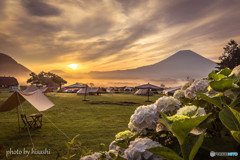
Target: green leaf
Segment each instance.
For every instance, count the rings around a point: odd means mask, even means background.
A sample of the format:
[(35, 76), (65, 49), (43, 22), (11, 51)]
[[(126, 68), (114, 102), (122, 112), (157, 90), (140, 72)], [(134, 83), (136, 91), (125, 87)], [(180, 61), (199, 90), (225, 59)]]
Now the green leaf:
[(235, 140), (240, 144), (240, 131), (231, 131), (231, 133)]
[(148, 151), (154, 154), (167, 159), (170, 160), (183, 160), (183, 158), (182, 158), (176, 153), (174, 151), (167, 147), (153, 147), (155, 148), (148, 149)]
[(193, 160), (198, 151), (201, 146), (203, 142), (205, 130), (202, 134), (198, 135), (189, 134), (185, 139), (182, 145), (181, 146), (183, 156), (185, 160)]
[(118, 155), (116, 159), (114, 160), (126, 160), (126, 159)]
[(116, 145), (122, 148), (126, 149), (128, 147), (126, 143), (125, 144), (125, 140), (121, 140), (117, 141), (113, 144)]
[(239, 98), (235, 98), (237, 99), (233, 101), (232, 102), (230, 105), (231, 109), (232, 108), (238, 105), (239, 103), (240, 105), (240, 97), (237, 97)]
[(80, 134), (77, 135), (71, 140), (69, 144), (73, 144), (75, 140), (79, 135)]
[(219, 74), (223, 74), (223, 75), (227, 76), (231, 74), (232, 70), (228, 68), (224, 68), (226, 69), (222, 69), (219, 73)]
[(209, 83), (212, 89), (214, 89), (216, 91), (223, 92), (227, 90), (232, 88), (233, 86), (233, 79), (222, 79), (218, 81), (213, 81)]
[(68, 143), (66, 142), (65, 141), (65, 145), (69, 150), (70, 147)]
[(224, 126), (230, 130), (237, 131), (239, 131), (240, 129), (240, 113), (236, 110), (232, 108), (225, 108), (225, 109), (219, 112), (219, 118)]
[(184, 140), (190, 132), (193, 129), (203, 122), (210, 114), (206, 114), (208, 115), (192, 118), (191, 118), (179, 121), (176, 121), (171, 124), (166, 120), (166, 117), (163, 113), (162, 115), (163, 119), (160, 119), (160, 122), (164, 124), (177, 138), (180, 144), (182, 144)]
[(202, 99), (208, 102), (209, 103), (210, 103), (220, 108), (221, 109), (222, 109), (222, 105), (220, 101), (221, 99), (217, 97), (212, 98), (202, 93), (196, 93), (197, 96)]

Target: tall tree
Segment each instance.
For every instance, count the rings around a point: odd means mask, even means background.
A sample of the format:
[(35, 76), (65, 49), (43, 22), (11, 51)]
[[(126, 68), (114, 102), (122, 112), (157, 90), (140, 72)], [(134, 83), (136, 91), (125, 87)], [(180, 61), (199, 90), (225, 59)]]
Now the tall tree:
[(240, 46), (235, 42), (237, 41), (231, 40), (226, 46), (225, 48), (224, 46), (224, 51), (223, 55), (219, 57), (220, 62), (216, 64), (218, 64), (218, 66), (216, 68), (219, 70), (223, 69), (227, 67), (231, 69), (232, 69), (237, 66), (240, 65)]
[(67, 81), (66, 81), (61, 77), (55, 74), (50, 72), (45, 72), (43, 71), (38, 74), (38, 75), (33, 72), (31, 73), (30, 74), (31, 77), (27, 80), (27, 84), (28, 83), (34, 84), (38, 86), (43, 85), (51, 86), (52, 87), (59, 86), (61, 90), (61, 86), (67, 83)]

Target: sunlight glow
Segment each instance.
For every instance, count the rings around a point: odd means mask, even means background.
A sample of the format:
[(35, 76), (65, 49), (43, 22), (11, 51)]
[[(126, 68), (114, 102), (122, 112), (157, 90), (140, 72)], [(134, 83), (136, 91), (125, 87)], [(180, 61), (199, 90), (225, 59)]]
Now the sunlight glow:
[(76, 70), (78, 65), (79, 64), (71, 64), (68, 66), (74, 70)]

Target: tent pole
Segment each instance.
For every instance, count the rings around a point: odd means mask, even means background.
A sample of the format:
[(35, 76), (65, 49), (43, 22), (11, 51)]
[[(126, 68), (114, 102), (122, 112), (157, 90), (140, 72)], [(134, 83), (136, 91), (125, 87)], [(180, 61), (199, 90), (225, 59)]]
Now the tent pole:
[(150, 89), (148, 87), (148, 103), (149, 101), (149, 95)]
[(88, 86), (86, 85), (85, 89), (84, 100), (82, 101), (87, 101), (86, 98), (87, 90)]
[(18, 122), (19, 133), (20, 135), (20, 127), (19, 116), (18, 107), (16, 107), (17, 109)]

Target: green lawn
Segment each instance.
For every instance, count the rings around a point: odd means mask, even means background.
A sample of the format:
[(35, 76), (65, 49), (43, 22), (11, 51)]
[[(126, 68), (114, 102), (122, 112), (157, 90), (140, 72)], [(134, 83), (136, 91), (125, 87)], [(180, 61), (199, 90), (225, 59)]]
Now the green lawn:
[[(87, 96), (88, 101), (86, 102), (82, 101), (83, 96), (77, 96), (76, 94), (66, 93), (48, 93), (47, 95), (51, 101), (56, 105), (43, 113), (43, 124), (42, 129), (30, 130), (35, 148), (38, 150), (50, 149), (51, 155), (31, 155), (27, 157), (23, 154), (19, 155), (12, 155), (11, 158), (16, 159), (37, 159), (41, 160), (52, 159), (56, 159), (57, 154), (56, 150), (60, 150), (63, 154), (66, 150), (64, 143), (69, 140), (53, 126), (46, 118), (47, 117), (61, 130), (72, 139), (75, 135), (80, 134), (79, 140), (86, 146), (93, 151), (98, 151), (100, 143), (104, 143), (107, 147), (112, 140), (113, 140), (116, 133), (126, 130), (130, 117), (137, 106), (145, 104), (151, 104), (144, 102), (147, 97), (122, 94), (104, 94), (100, 96)], [(27, 130), (22, 129), (19, 135), (18, 129), (17, 110), (15, 109), (8, 112), (0, 112), (0, 145), (5, 147), (6, 151), (12, 148), (12, 150), (21, 150), (25, 149), (30, 150), (32, 146)], [(27, 102), (22, 105), (23, 110), (26, 115), (33, 113), (37, 113), (37, 110)], [(0, 93), (0, 104), (9, 97), (11, 93)], [(149, 98), (154, 101), (161, 95), (156, 95)], [(24, 126), (20, 118), (20, 120), (21, 127)], [(5, 152), (0, 153), (0, 159)], [(76, 156), (72, 159), (79, 159), (79, 156)], [(19, 112), (22, 113), (21, 109), (19, 106)]]

